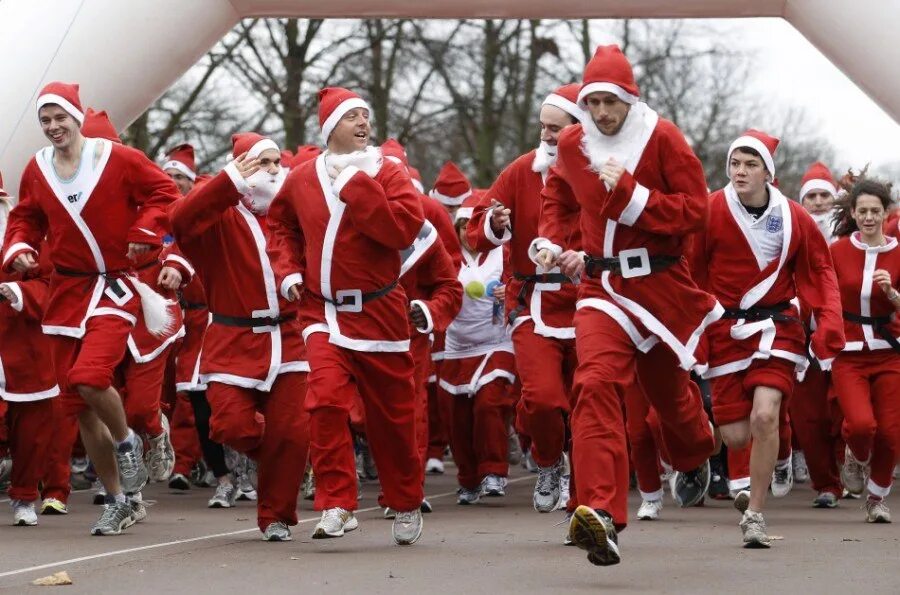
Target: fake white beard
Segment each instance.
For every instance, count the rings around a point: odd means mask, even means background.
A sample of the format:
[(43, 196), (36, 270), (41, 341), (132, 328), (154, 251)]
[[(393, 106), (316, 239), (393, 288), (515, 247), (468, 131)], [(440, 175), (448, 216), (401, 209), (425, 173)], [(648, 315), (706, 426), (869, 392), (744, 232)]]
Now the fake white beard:
[(558, 146), (549, 144), (541, 140), (539, 147), (536, 150), (534, 159), (532, 165), (532, 171), (539, 173), (544, 174), (555, 164), (557, 158)]
[(646, 128), (651, 125), (655, 126), (656, 119), (646, 117), (653, 112), (645, 103), (639, 102), (630, 107), (624, 123), (618, 133), (609, 136), (602, 133), (593, 121), (587, 121), (583, 127), (582, 141), (581, 145), (583, 154), (588, 158), (592, 170), (599, 173), (611, 157), (627, 168), (636, 166), (628, 162), (643, 148), (640, 142), (645, 135)]
[(279, 171), (274, 175), (261, 170), (247, 178), (247, 183), (251, 188), (251, 192), (241, 197), (242, 202), (249, 210), (258, 215), (266, 215), (273, 200), (283, 186), (286, 175), (286, 170), (279, 167)]
[(5, 196), (0, 196), (0, 241), (4, 238), (9, 214), (12, 208), (12, 198)]
[(336, 178), (347, 167), (353, 165), (371, 177), (376, 176), (382, 166), (383, 160), (380, 148), (370, 146), (363, 150), (345, 154), (338, 154), (327, 152), (325, 156), (326, 171), (332, 180)]
[(833, 215), (833, 211), (820, 214), (812, 214), (810, 215), (827, 241), (831, 242), (833, 235), (833, 229), (834, 225), (832, 219)]

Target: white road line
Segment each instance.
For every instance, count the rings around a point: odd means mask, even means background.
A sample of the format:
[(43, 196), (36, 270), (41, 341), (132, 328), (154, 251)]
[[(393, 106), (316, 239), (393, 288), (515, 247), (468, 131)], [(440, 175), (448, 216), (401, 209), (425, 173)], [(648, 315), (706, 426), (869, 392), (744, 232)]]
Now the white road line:
[(0, 503), (6, 503), (12, 501), (8, 498), (4, 498), (6, 499), (0, 499)]
[[(0, 578), (22, 574), (35, 571), (48, 569), (65, 565), (70, 565), (97, 559), (178, 545), (212, 539), (235, 536), (259, 531), (258, 527), (253, 528), (183, 539), (107, 552), (18, 569), (0, 573)], [(434, 500), (454, 495), (458, 492), (454, 491), (433, 495), (425, 497), (430, 500)], [(356, 510), (357, 515), (382, 509), (380, 505), (364, 509)], [(529, 475), (509, 480), (509, 484), (515, 483), (534, 478)], [(318, 521), (319, 517), (298, 520), (298, 524), (308, 523)]]

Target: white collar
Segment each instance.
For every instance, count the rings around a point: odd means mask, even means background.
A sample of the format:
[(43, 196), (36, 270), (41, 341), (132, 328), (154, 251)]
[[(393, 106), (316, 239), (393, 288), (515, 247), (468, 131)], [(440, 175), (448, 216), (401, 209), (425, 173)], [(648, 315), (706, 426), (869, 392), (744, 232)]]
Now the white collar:
[(885, 236), (886, 243), (881, 246), (870, 246), (861, 240), (861, 233), (858, 231), (854, 231), (849, 237), (851, 244), (858, 249), (868, 252), (876, 252), (878, 253), (887, 252), (897, 247), (898, 243), (897, 239), (891, 236)]

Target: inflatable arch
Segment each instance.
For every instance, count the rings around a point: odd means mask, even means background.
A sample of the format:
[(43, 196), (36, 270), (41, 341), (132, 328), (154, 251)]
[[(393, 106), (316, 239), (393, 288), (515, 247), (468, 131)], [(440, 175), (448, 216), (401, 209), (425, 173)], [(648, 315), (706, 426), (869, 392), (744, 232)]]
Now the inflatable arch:
[(900, 46), (894, 37), (900, 29), (900, 3), (881, 0), (585, 0), (556, 0), (551, 3), (535, 0), (454, 0), (440, 3), (405, 0), (101, 0), (6, 0), (0, 2), (0, 35), (5, 51), (0, 66), (0, 168), (14, 181), (29, 157), (43, 142), (33, 111), (35, 97), (44, 83), (53, 79), (81, 83), (83, 104), (105, 108), (120, 129), (132, 122), (244, 16), (340, 17), (501, 18), (617, 18), (784, 17), (895, 119), (900, 121), (900, 80), (894, 69), (900, 62)]

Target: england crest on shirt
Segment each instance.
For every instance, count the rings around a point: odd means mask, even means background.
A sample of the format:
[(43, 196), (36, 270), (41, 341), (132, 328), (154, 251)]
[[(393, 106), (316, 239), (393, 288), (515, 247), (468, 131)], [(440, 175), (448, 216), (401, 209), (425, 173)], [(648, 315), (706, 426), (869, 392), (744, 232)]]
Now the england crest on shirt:
[(771, 215), (767, 218), (766, 225), (766, 231), (770, 233), (778, 233), (782, 231), (783, 227), (783, 217)]

